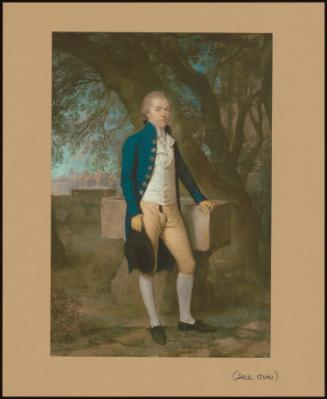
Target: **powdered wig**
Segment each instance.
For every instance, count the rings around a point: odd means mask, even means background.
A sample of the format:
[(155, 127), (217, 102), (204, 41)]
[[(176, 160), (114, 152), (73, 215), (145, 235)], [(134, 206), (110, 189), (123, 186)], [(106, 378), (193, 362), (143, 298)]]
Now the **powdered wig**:
[(158, 91), (155, 91), (148, 93), (145, 97), (142, 102), (141, 112), (144, 122), (144, 124), (147, 120), (147, 114), (151, 105), (153, 99), (158, 98), (168, 101), (170, 104), (170, 101), (166, 94), (162, 92)]

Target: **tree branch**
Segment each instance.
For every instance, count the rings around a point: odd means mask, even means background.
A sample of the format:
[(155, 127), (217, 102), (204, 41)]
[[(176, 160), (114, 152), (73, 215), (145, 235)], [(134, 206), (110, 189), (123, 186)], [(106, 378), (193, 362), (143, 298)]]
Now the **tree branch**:
[(262, 104), (261, 102), (257, 104), (258, 120), (256, 120), (252, 109), (250, 109), (250, 118), (253, 125), (255, 129), (257, 136), (257, 141), (254, 147), (249, 153), (246, 159), (241, 167), (241, 175), (244, 181), (252, 169), (259, 154), (264, 140), (263, 133), (263, 128), (262, 123), (263, 119), (262, 110)]
[(245, 119), (249, 109), (254, 101), (260, 94), (260, 89), (250, 95), (241, 107), (237, 121), (235, 131), (234, 143), (233, 144), (230, 155), (233, 166), (236, 167), (238, 158), (244, 141), (244, 127)]

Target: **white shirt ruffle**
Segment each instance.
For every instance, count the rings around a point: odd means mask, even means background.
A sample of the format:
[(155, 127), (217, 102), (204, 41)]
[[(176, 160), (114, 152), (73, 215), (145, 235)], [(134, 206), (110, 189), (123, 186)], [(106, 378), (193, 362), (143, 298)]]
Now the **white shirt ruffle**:
[(156, 157), (152, 176), (142, 198), (145, 201), (157, 203), (163, 205), (170, 204), (176, 202), (175, 170), (174, 153), (173, 146), (175, 142), (174, 138), (168, 134), (163, 130), (156, 128), (157, 134), (157, 146)]
[(172, 162), (174, 158), (174, 154), (173, 147), (175, 141), (174, 138), (162, 130), (157, 129), (157, 150), (156, 163), (162, 165), (166, 167)]

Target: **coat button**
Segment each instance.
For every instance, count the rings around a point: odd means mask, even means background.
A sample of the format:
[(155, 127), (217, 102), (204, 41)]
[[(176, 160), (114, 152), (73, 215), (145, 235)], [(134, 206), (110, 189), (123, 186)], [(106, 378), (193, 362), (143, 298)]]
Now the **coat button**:
[(145, 191), (141, 190), (139, 192), (142, 196), (144, 192)]
[(150, 165), (149, 167), (148, 165), (148, 170), (152, 170), (153, 168), (154, 167)]
[(149, 173), (148, 175), (147, 173), (145, 176), (146, 179), (149, 179), (150, 177)]
[(146, 184), (148, 183), (144, 182), (141, 184), (145, 187), (148, 185)]
[(154, 161), (155, 159), (152, 155), (150, 158), (150, 161)]
[(157, 140), (153, 139), (152, 142), (154, 144), (157, 142), (155, 141)]
[(156, 148), (154, 146), (151, 150), (151, 152), (154, 152), (152, 153), (156, 152)]

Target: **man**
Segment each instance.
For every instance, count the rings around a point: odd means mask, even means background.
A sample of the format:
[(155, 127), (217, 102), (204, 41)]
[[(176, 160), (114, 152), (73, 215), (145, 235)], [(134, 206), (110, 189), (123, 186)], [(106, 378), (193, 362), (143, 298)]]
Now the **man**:
[[(205, 211), (210, 211), (216, 206), (215, 202), (207, 200), (205, 196), (201, 193), (180, 153), (176, 142), (171, 134), (168, 122), (170, 114), (170, 105), (166, 96), (161, 92), (151, 92), (144, 98), (141, 112), (145, 120), (145, 127), (127, 138), (122, 148), (122, 168), (121, 185), (127, 205), (125, 224), (127, 239), (132, 229), (139, 231), (144, 229), (151, 242), (155, 257), (155, 270), (158, 272), (165, 269), (171, 270), (175, 260), (179, 271), (176, 285), (180, 316), (178, 328), (183, 331), (212, 332), (215, 328), (193, 318), (190, 311), (191, 299), (194, 276), (195, 262), (181, 214), (178, 178), (182, 181), (196, 203)], [(151, 335), (156, 342), (162, 345), (166, 343), (166, 336), (157, 312), (154, 297), (154, 274), (139, 273), (139, 286), (142, 298), (149, 317)]]

